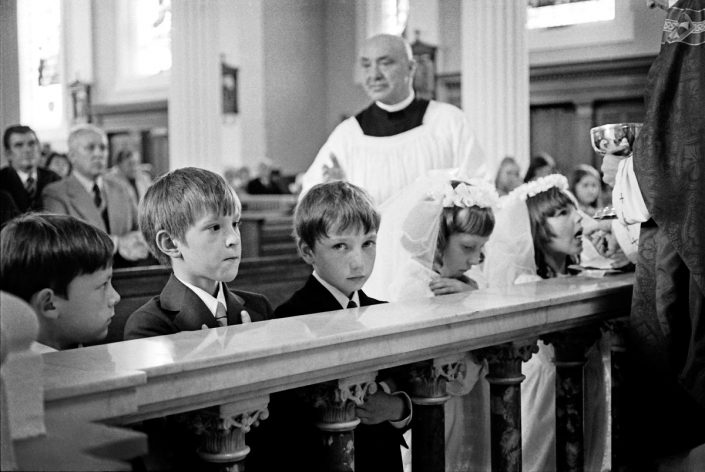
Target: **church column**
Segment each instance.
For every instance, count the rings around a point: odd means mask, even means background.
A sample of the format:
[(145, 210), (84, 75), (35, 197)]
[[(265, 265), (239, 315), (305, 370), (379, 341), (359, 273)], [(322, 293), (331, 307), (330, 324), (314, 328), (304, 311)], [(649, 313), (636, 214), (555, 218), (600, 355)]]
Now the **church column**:
[(495, 170), (502, 158), (508, 155), (514, 156), (525, 171), (528, 166), (529, 156), (529, 70), (526, 25), (526, 2), (513, 0), (463, 0), (461, 25), (462, 37), (462, 108), (469, 118), (482, 148)]
[(222, 171), (221, 158), (221, 110), (219, 48), (219, 29), (218, 25), (219, 3), (208, 0), (172, 0), (172, 62), (168, 117), (169, 121), (169, 147), (170, 169), (194, 165), (218, 172)]
[[(0, 5), (0, 70), (2, 70), (2, 78), (0, 82), (0, 131), (11, 125), (20, 123), (20, 100), (19, 77), (18, 37), (17, 24), (17, 0), (1, 0)], [(0, 165), (5, 163), (4, 151), (0, 157)]]
[(368, 394), (374, 394), (378, 388), (375, 380), (376, 372), (366, 374), (341, 379), (337, 381), (316, 385), (312, 391), (312, 399), (316, 405), (318, 417), (316, 425), (320, 431), (324, 448), (324, 458), (325, 470), (336, 472), (354, 472), (354, 429), (360, 422), (355, 413), (355, 406), (363, 403)]
[(244, 461), (250, 451), (245, 440), (246, 434), (253, 427), (257, 426), (261, 420), (266, 420), (269, 414), (267, 408), (269, 396), (223, 405), (186, 414), (184, 418), (195, 431), (200, 438), (200, 443), (197, 454), (206, 462), (217, 465), (224, 470), (231, 472), (244, 471)]
[(584, 384), (583, 371), (586, 361), (586, 352), (595, 342), (599, 336), (599, 331), (596, 326), (548, 334), (543, 339), (553, 345), (555, 354), (554, 363), (556, 367), (556, 417), (556, 466), (558, 470), (577, 472), (582, 472), (584, 468), (585, 455), (584, 450)]
[(490, 385), (491, 446), (491, 472), (521, 472), (522, 468), (521, 402), (520, 385), (525, 378), (522, 372), (522, 362), (528, 361), (533, 353), (538, 352), (538, 347), (535, 339), (527, 341), (508, 343), (474, 351), (478, 358), (487, 359), (489, 372), (486, 377)]
[(445, 472), (445, 426), (444, 405), (450, 397), (446, 391), (446, 383), (458, 379), (464, 363), (457, 356), (447, 358), (441, 358), (414, 365), (410, 371), (411, 397), (414, 409), (412, 417), (412, 470), (419, 470), (433, 472)]

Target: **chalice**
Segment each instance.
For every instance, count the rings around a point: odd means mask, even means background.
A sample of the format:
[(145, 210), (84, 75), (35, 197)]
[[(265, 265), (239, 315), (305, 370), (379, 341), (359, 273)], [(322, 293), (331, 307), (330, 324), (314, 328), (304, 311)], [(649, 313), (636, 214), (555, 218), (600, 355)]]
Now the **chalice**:
[[(592, 128), (590, 132), (591, 143), (594, 151), (603, 156), (608, 153), (626, 158), (632, 155), (634, 142), (637, 135), (642, 126), (642, 123), (618, 123), (614, 124), (607, 124)], [(604, 219), (617, 218), (613, 208), (610, 204), (597, 211), (594, 216), (595, 219)]]

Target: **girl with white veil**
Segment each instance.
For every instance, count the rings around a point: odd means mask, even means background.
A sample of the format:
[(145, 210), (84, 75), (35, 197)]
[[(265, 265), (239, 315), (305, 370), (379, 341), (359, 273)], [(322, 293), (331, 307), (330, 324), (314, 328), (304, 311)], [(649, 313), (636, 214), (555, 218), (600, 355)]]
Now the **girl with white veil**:
[[(453, 170), (433, 171), (429, 176), (421, 178), (388, 201), (379, 209), (382, 216), (377, 239), (377, 257), (374, 270), (365, 286), (365, 291), (372, 297), (395, 301), (476, 290), (479, 285), (465, 273), (483, 260), (483, 248), (494, 228), (493, 208), (498, 202), (497, 192), (491, 185), (480, 181), (465, 181), (454, 177)], [(477, 470), (478, 464), (489, 464), (489, 438), (485, 433), (488, 420), (489, 390), (485, 380), (474, 389), (484, 367), (469, 354), (465, 355), (466, 370), (463, 379), (447, 385), (447, 392), (453, 396), (445, 405), (446, 471)], [(409, 461), (408, 452), (405, 456), (405, 468)]]
[[(568, 191), (568, 181), (563, 175), (553, 174), (522, 185), (501, 200), (497, 214), (495, 230), (487, 245), (484, 271), (489, 287), (510, 292), (511, 287), (516, 284), (569, 275), (569, 267), (578, 261), (583, 248), (581, 215), (574, 197)], [(555, 378), (554, 352), (552, 346), (539, 341), (539, 352), (521, 367), (526, 378), (521, 385), (522, 462), (523, 470), (540, 472), (556, 470), (555, 457)], [(605, 405), (604, 369), (600, 349), (590, 350), (585, 371), (587, 389), (585, 398), (590, 401), (585, 416), (585, 435), (586, 455), (585, 470), (600, 471), (609, 456), (606, 427), (610, 420)]]

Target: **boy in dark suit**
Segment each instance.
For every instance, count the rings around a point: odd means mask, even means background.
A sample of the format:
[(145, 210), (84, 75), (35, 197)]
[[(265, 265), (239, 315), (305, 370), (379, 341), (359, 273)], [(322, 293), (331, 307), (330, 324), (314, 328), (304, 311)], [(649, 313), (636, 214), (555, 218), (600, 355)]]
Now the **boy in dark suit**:
[(163, 176), (148, 190), (139, 206), (139, 225), (153, 255), (163, 264), (172, 265), (173, 272), (162, 292), (134, 312), (127, 320), (124, 333), (126, 340), (243, 323), (268, 319), (273, 311), (268, 300), (261, 294), (229, 289), (226, 285), (237, 276), (241, 255), (241, 241), (239, 229), (241, 206), (236, 194), (222, 177), (207, 170), (190, 167), (175, 170)]
[[(289, 299), (274, 311), (277, 318), (385, 303), (366, 296), (361, 289), (373, 270), (376, 253), (376, 236), (380, 218), (368, 194), (360, 188), (350, 183), (339, 181), (314, 186), (299, 202), (294, 217), (294, 232), (301, 257), (315, 269), (306, 284)], [(404, 392), (391, 393), (390, 382), (380, 382), (380, 388), (355, 410), (361, 423), (355, 430), (355, 467), (357, 471), (402, 471), (400, 444), (404, 444), (402, 434), (411, 419), (411, 402)], [(284, 392), (273, 396), (270, 404), (272, 429), (282, 436), (278, 444), (285, 443), (288, 448), (280, 457), (285, 457), (289, 464), (303, 465), (314, 461), (313, 468), (319, 469), (323, 466), (315, 461), (321, 454), (316, 450), (318, 433), (313, 425), (314, 411), (307, 405), (303, 405), (294, 392)]]
[[(149, 188), (139, 205), (139, 225), (152, 254), (163, 264), (171, 265), (173, 271), (162, 292), (131, 314), (125, 325), (124, 336), (126, 340), (267, 320), (272, 314), (272, 305), (262, 294), (236, 290), (231, 291), (226, 284), (237, 277), (241, 255), (241, 241), (239, 227), (241, 204), (234, 191), (221, 176), (203, 169), (190, 167), (175, 170), (163, 176)], [(150, 437), (150, 456), (148, 462), (158, 469), (181, 470), (201, 470), (207, 466), (197, 458), (193, 433), (182, 419), (169, 417), (147, 421), (143, 427)], [(258, 456), (265, 448), (254, 445), (247, 458), (248, 470), (262, 470), (256, 465)], [(248, 435), (248, 443), (258, 443), (259, 428), (254, 428)]]
[(43, 214), (33, 213), (20, 216), (7, 223), (0, 233), (0, 286), (2, 290), (17, 296), (27, 302), (35, 310), (39, 323), (39, 335), (31, 348), (39, 353), (75, 348), (84, 344), (98, 342), (107, 335), (109, 325), (114, 314), (114, 307), (121, 298), (111, 285), (114, 245), (109, 236), (102, 230), (68, 215)]
[(44, 187), (53, 182), (60, 180), (60, 176), (52, 171), (39, 167), (40, 153), (40, 144), (33, 129), (23, 125), (14, 125), (5, 129), (3, 136), (3, 147), (10, 166), (0, 169), (0, 188), (10, 194), (20, 213), (42, 210), (42, 202), (41, 195)]

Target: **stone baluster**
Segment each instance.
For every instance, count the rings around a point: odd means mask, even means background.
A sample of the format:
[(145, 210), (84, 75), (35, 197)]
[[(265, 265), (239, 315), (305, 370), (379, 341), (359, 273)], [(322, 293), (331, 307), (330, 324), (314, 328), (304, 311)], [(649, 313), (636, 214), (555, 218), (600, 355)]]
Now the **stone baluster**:
[(625, 421), (624, 414), (626, 410), (625, 371), (626, 360), (625, 335), (629, 322), (627, 318), (604, 322), (603, 333), (608, 337), (610, 344), (610, 374), (611, 384), (610, 388), (611, 400), (611, 470), (616, 472), (624, 470), (626, 463), (626, 456), (625, 435), (622, 429)]
[(554, 362), (556, 369), (556, 462), (557, 470), (572, 472), (582, 472), (584, 468), (584, 436), (583, 432), (584, 422), (584, 378), (583, 371), (586, 361), (586, 352), (595, 342), (598, 338), (600, 333), (596, 326), (552, 333), (543, 337), (543, 340), (553, 345), (555, 354)]
[(410, 373), (411, 397), (414, 408), (412, 419), (412, 469), (432, 472), (436, 471), (445, 472), (445, 427), (444, 404), (451, 397), (446, 392), (446, 383), (458, 379), (464, 367), (461, 357), (453, 356), (416, 364), (412, 367)]
[(534, 353), (538, 352), (537, 341), (534, 339), (529, 341), (513, 342), (474, 351), (477, 357), (487, 359), (489, 372), (486, 377), (490, 385), (491, 448), (492, 472), (522, 472), (521, 408), (520, 385), (525, 377), (522, 373), (521, 367), (522, 363), (528, 361)]
[(318, 414), (317, 428), (321, 431), (324, 448), (324, 469), (333, 472), (354, 472), (354, 429), (360, 422), (355, 413), (355, 407), (363, 403), (368, 394), (374, 394), (378, 388), (375, 379), (376, 373), (372, 372), (317, 385), (310, 391)]
[(261, 420), (265, 420), (269, 414), (267, 408), (270, 397), (266, 396), (245, 401), (221, 405), (211, 408), (201, 410), (188, 414), (190, 424), (200, 438), (200, 445), (198, 451), (200, 458), (207, 462), (219, 466), (219, 470), (231, 472), (239, 472), (244, 470), (244, 461), (250, 450), (245, 441), (246, 434), (253, 426), (257, 426)]

